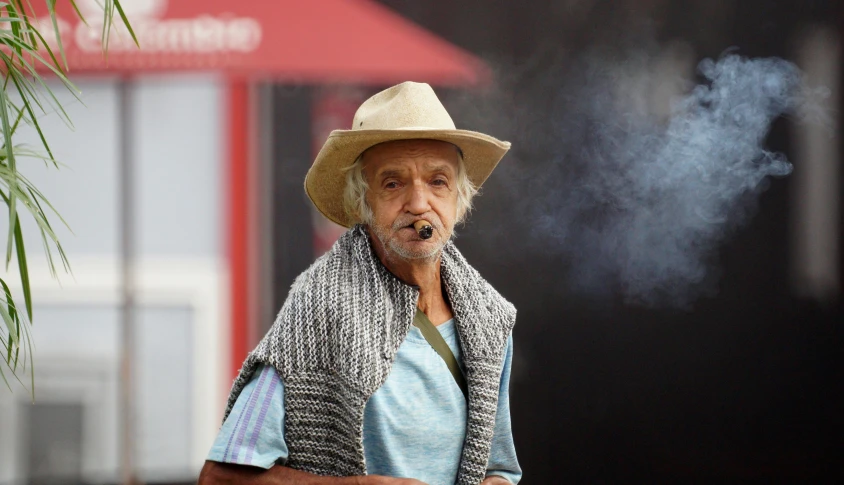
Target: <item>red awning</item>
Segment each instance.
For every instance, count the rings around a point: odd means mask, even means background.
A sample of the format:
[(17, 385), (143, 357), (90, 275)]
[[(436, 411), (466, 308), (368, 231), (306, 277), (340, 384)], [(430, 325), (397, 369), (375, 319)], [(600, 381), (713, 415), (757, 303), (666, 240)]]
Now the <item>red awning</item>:
[[(118, 17), (110, 41), (107, 63), (103, 57), (100, 43), (102, 11), (95, 0), (76, 0), (89, 25), (81, 23), (72, 11), (69, 2), (58, 2), (59, 23), (71, 73), (135, 73), (140, 72), (218, 70), (241, 75), (269, 77), (280, 80), (304, 82), (350, 82), (388, 84), (409, 79), (443, 85), (463, 85), (483, 82), (488, 71), (480, 60), (370, 0), (121, 0), (142, 48), (137, 49), (126, 34)], [(52, 31), (48, 16), (36, 7), (44, 35)]]

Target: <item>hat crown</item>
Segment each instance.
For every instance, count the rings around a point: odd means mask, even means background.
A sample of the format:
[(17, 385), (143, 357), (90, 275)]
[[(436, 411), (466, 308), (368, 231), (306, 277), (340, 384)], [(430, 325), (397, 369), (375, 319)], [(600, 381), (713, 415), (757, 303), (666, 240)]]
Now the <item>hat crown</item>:
[(359, 108), (354, 116), (352, 130), (442, 129), (456, 129), (453, 121), (431, 87), (427, 83), (404, 82), (375, 94), (364, 102)]

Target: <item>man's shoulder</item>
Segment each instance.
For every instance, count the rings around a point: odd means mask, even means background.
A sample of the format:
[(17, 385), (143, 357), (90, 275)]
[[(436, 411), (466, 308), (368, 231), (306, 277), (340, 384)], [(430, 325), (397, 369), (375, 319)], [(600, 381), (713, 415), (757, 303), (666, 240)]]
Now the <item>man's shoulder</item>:
[(499, 311), (515, 318), (516, 307), (500, 293), (490, 282), (486, 280), (476, 268), (469, 263), (453, 243), (449, 243), (443, 253), (443, 263), (446, 267), (445, 271), (448, 278), (453, 279), (452, 284), (459, 284), (465, 293), (471, 294), (474, 300), (490, 309), (495, 308)]
[(389, 313), (383, 292), (376, 291), (378, 275), (365, 254), (361, 254), (361, 243), (351, 229), (340, 238), (328, 252), (318, 258), (295, 279), (281, 308), (271, 331), (292, 339), (300, 340), (323, 334), (333, 337), (351, 330), (357, 324), (371, 324), (370, 320), (382, 321), (385, 316), (365, 316), (365, 310), (379, 308)]
[(340, 240), (333, 248), (318, 258), (306, 269), (296, 277), (290, 289), (288, 299), (292, 296), (305, 292), (333, 290), (331, 291), (344, 291), (356, 278), (359, 278), (363, 270), (360, 260), (347, 248), (340, 245)]
[(442, 272), (454, 312), (460, 316), (460, 324), (467, 333), (472, 335), (473, 346), (468, 346), (464, 351), (467, 356), (478, 358), (493, 356), (497, 359), (502, 357), (506, 342), (515, 324), (516, 318), (516, 307), (500, 294), (475, 268), (471, 266), (453, 244), (449, 244), (443, 254), (442, 263)]

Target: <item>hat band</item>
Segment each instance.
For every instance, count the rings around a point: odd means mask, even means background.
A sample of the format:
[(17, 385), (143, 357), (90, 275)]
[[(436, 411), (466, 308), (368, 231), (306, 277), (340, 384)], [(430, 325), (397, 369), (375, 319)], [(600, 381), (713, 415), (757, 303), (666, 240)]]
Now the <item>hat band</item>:
[(445, 131), (452, 130), (457, 131), (456, 127), (439, 127), (417, 126), (410, 126), (408, 127), (382, 128), (376, 128), (354, 129), (349, 131), (365, 131), (369, 130), (374, 131), (399, 131), (403, 130), (410, 131)]

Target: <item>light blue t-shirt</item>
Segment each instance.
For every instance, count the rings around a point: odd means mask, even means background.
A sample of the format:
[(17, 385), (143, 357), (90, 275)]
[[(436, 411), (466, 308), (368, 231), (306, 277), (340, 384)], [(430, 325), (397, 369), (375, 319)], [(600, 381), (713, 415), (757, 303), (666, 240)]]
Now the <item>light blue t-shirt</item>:
[[(367, 473), (371, 474), (418, 479), (430, 485), (445, 485), (455, 483), (466, 430), (467, 411), (465, 398), (443, 360), (427, 342), (418, 328), (412, 326), (407, 337), (398, 350), (392, 369), (385, 382), (370, 398), (364, 409), (363, 438)], [(284, 464), (289, 454), (284, 438), (284, 386), (273, 367), (261, 366), (243, 390), (222, 427), (208, 456), (208, 460), (269, 468), (278, 462)], [(501, 476), (516, 484), (522, 478), (513, 443), (509, 406), (509, 381), (512, 356), (512, 336), (508, 340), (502, 371), (496, 420), (487, 474)], [(436, 326), (460, 363), (461, 355), (453, 320)]]

